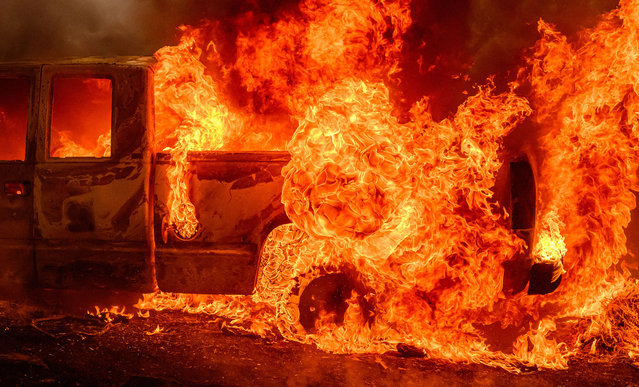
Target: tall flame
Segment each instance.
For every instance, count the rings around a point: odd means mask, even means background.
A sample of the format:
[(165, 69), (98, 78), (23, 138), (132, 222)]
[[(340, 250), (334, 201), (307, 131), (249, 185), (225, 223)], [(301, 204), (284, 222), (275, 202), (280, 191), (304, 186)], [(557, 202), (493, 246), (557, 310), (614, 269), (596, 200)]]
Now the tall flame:
[[(565, 238), (565, 250), (562, 246), (555, 251), (566, 253), (563, 258), (566, 275), (555, 299), (566, 308), (564, 313), (582, 316), (601, 312), (601, 302), (622, 289), (628, 275), (616, 266), (627, 251), (624, 230), (630, 220), (630, 212), (635, 206), (635, 197), (631, 189), (637, 190), (639, 100), (639, 76), (639, 44), (637, 40), (639, 24), (639, 1), (623, 1), (618, 9), (604, 16), (595, 28), (585, 33), (579, 42), (571, 44), (549, 24), (540, 21), (539, 27), (542, 37), (531, 60), (531, 82), (534, 91), (532, 98), (536, 121), (546, 133), (540, 141), (545, 154), (540, 181), (542, 211), (547, 222), (543, 227), (553, 232), (557, 239)], [(547, 243), (541, 237), (538, 243)]]

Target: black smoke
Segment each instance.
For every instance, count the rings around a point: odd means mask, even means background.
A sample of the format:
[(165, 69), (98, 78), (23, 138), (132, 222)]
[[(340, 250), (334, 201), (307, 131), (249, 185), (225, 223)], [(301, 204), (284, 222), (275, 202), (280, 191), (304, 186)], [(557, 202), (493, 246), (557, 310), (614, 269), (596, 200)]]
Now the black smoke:
[[(538, 38), (537, 22), (540, 18), (557, 25), (562, 32), (574, 37), (580, 29), (594, 26), (599, 15), (617, 6), (617, 0), (425, 0), (413, 0), (411, 7), (413, 24), (406, 36), (405, 53), (399, 80), (400, 98), (406, 107), (425, 95), (431, 96), (431, 108), (436, 117), (446, 116), (473, 91), (474, 85), (484, 83), (487, 77), (494, 75), (498, 86), (512, 80), (526, 52)], [(197, 25), (208, 19), (229, 26), (226, 32), (228, 55), (233, 56), (232, 40), (242, 26), (232, 20), (249, 13), (268, 16), (249, 20), (260, 20), (267, 23), (276, 20), (281, 11), (294, 9), (298, 1), (220, 0), (203, 1), (149, 0), (3, 0), (0, 4), (0, 61), (37, 60), (90, 56), (152, 55), (157, 49), (177, 42), (177, 26), (184, 24)]]

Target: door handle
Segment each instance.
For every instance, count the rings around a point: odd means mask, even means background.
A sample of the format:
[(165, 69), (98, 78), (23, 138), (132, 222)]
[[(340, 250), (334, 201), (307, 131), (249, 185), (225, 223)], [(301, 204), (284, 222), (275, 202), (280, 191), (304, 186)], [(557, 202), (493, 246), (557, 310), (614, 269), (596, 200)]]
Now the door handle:
[(4, 192), (7, 196), (12, 197), (24, 197), (30, 195), (30, 182), (26, 181), (9, 181), (4, 183)]

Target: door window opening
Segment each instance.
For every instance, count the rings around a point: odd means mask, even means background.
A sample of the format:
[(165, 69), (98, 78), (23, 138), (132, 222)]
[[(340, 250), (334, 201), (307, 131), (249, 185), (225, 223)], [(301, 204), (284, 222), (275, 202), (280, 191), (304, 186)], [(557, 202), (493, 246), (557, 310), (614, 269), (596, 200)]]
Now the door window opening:
[(112, 83), (110, 79), (104, 78), (69, 77), (54, 78), (49, 153), (51, 157), (61, 158), (80, 157), (106, 158), (111, 157), (112, 94)]
[(27, 78), (0, 78), (0, 138), (4, 144), (0, 148), (0, 160), (5, 161), (24, 161), (26, 152), (28, 115), (30, 88), (30, 80)]

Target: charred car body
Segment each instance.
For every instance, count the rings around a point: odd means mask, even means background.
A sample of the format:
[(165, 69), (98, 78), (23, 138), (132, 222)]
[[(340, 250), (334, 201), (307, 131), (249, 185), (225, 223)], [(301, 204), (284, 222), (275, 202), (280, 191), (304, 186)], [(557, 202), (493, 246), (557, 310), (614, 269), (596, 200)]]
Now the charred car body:
[[(262, 247), (269, 232), (279, 225), (290, 222), (281, 203), (282, 167), (290, 160), (287, 152), (189, 152), (189, 196), (199, 214), (200, 227), (197, 234), (189, 240), (180, 239), (167, 222), (170, 191), (166, 171), (171, 162), (169, 155), (155, 150), (154, 130), (153, 58), (96, 59), (96, 57), (43, 64), (4, 64), (0, 66), (0, 81), (3, 90), (0, 105), (5, 132), (11, 133), (0, 156), (0, 179), (3, 189), (0, 196), (0, 283), (4, 285), (19, 284), (55, 288), (75, 288), (92, 287), (150, 292), (157, 287), (166, 292), (248, 294), (253, 291)], [(535, 201), (534, 162), (529, 162), (523, 144), (511, 144), (495, 190), (495, 198), (511, 212), (513, 229), (531, 246), (534, 239)], [(533, 267), (529, 253), (506, 265), (505, 291), (516, 293), (523, 290), (533, 275), (529, 291), (534, 294), (552, 291), (559, 283)], [(95, 143), (102, 145), (98, 152), (65, 150), (62, 139), (92, 135)], [(100, 102), (90, 90), (91, 83), (102, 97)], [(104, 126), (102, 132), (94, 130), (95, 123)]]
[[(168, 155), (154, 152), (153, 59), (128, 58), (109, 60), (88, 58), (47, 64), (7, 64), (0, 66), (0, 81), (3, 85), (3, 122), (16, 138), (7, 140), (0, 162), (0, 180), (4, 188), (0, 199), (0, 247), (3, 269), (0, 275), (3, 284), (36, 284), (43, 287), (60, 288), (96, 287), (150, 292), (158, 284), (163, 290), (206, 293), (247, 293), (252, 290), (261, 244), (271, 229), (288, 221), (279, 198), (283, 179), (279, 171), (288, 160), (288, 154), (280, 152), (245, 153), (211, 152), (190, 155), (192, 201), (201, 213), (201, 232), (189, 241), (182, 240), (161, 224), (167, 213), (168, 188), (165, 171), (170, 162)], [(58, 136), (70, 136), (84, 128), (73, 124), (91, 115), (108, 124), (108, 152), (88, 156), (61, 155)], [(108, 81), (106, 109), (98, 108), (83, 86), (95, 79)], [(76, 112), (67, 114), (65, 105), (74, 105)], [(61, 91), (73, 96), (58, 97)]]

